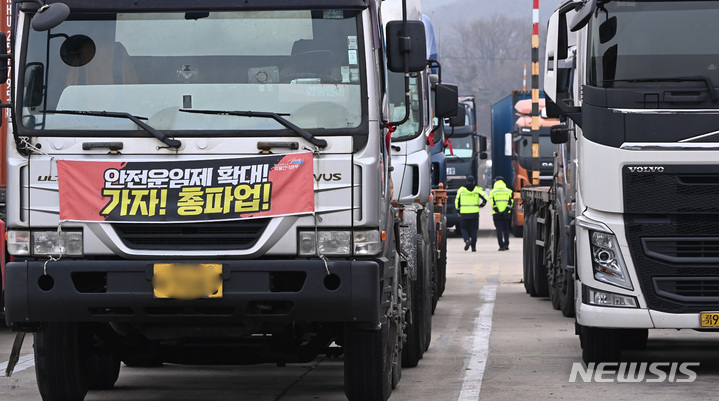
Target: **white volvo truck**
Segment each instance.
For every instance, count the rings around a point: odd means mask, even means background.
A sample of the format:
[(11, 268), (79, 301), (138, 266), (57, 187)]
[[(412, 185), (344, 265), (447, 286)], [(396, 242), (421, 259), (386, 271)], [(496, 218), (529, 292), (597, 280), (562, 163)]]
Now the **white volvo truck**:
[(530, 212), (535, 234), (525, 255), (525, 276), (537, 279), (539, 271), (559, 302), (573, 303), (576, 321), (585, 363), (619, 360), (622, 349), (646, 345), (648, 329), (687, 329), (711, 332), (719, 327), (719, 167), (717, 156), (719, 149), (719, 98), (716, 87), (719, 82), (719, 45), (712, 39), (719, 14), (719, 1), (565, 1), (551, 17), (548, 31), (544, 90), (552, 104), (548, 114), (565, 118), (567, 126), (554, 129), (553, 142), (563, 144), (557, 155), (554, 186), (544, 188), (545, 200), (525, 194), (525, 208), (536, 202)]

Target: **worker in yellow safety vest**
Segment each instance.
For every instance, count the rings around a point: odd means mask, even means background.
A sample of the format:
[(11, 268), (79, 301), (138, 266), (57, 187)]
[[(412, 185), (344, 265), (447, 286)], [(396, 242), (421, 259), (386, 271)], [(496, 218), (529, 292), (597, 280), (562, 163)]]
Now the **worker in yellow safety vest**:
[(503, 177), (497, 176), (494, 180), (493, 188), (490, 192), (490, 204), (493, 210), (493, 219), (497, 234), (497, 238), (499, 246), (499, 251), (509, 250), (509, 236), (511, 220), (511, 214), (513, 203), (513, 191), (507, 187)]
[(464, 251), (472, 247), (472, 252), (476, 252), (476, 248), (477, 234), (479, 222), (479, 209), (487, 204), (487, 199), (484, 194), (484, 189), (477, 186), (474, 176), (468, 176), (465, 185), (458, 189), (455, 199), (455, 207), (458, 213), (460, 230), (464, 240)]

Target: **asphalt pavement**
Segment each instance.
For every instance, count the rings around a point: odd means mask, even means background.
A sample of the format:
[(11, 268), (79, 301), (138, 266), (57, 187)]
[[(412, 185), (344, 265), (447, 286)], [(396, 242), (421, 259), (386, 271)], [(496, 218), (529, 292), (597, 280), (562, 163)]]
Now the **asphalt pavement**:
[[(645, 351), (624, 352), (624, 359), (637, 365), (659, 363), (668, 368), (692, 362), (690, 369), (696, 376), (693, 382), (669, 381), (669, 375), (662, 381), (617, 382), (612, 375), (599, 375), (606, 382), (597, 382), (593, 375), (587, 383), (579, 376), (570, 382), (571, 368), (581, 361), (581, 350), (574, 332), (574, 321), (553, 310), (547, 298), (533, 298), (526, 294), (522, 282), (522, 239), (510, 237), (510, 251), (499, 252), (489, 209), (481, 211), (478, 252), (464, 251), (461, 237), (452, 236), (449, 241), (447, 288), (433, 316), (432, 342), (417, 368), (404, 368), (402, 378), (390, 401), (559, 400), (635, 401), (640, 400), (718, 400), (719, 353), (718, 334), (668, 330), (652, 332)], [(273, 365), (237, 366), (187, 366), (167, 364), (159, 368), (131, 368), (123, 366), (115, 389), (108, 391), (91, 391), (85, 400), (182, 401), (212, 400), (217, 401), (344, 401), (342, 363), (341, 358), (322, 357), (310, 363), (289, 365), (279, 368)], [(0, 401), (36, 401), (40, 399), (36, 388), (32, 355), (32, 336), (28, 336), (23, 347), (20, 363), (12, 377), (0, 377)], [(14, 336), (7, 328), (0, 328), (0, 367), (3, 371)], [(677, 371), (675, 378), (687, 378)]]

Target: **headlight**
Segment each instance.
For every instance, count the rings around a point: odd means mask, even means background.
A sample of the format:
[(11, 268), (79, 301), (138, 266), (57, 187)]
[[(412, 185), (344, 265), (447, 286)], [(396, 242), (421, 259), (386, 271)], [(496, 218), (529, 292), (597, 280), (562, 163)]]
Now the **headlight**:
[(317, 234), (313, 231), (301, 231), (299, 234), (299, 254), (302, 256), (316, 256), (318, 253), (322, 255), (331, 256), (370, 255), (375, 255), (381, 251), (381, 243), (379, 231), (373, 230), (366, 230), (353, 232), (349, 231), (318, 231)]
[(307, 256), (319, 254), (329, 256), (349, 256), (350, 252), (350, 241), (351, 235), (350, 231), (318, 231), (316, 236), (314, 231), (310, 232), (300, 232), (300, 255)]
[(587, 288), (587, 295), (585, 298), (585, 302), (591, 305), (616, 307), (631, 308), (638, 308), (638, 303), (635, 297), (622, 295), (610, 292), (597, 290)]
[(7, 245), (9, 254), (14, 255), (30, 255), (30, 231), (7, 231)]
[(81, 256), (83, 251), (83, 237), (81, 231), (8, 231), (8, 250), (10, 254), (15, 255), (48, 256)]
[(380, 235), (379, 231), (373, 230), (369, 230), (367, 231), (359, 231), (355, 232), (353, 237), (354, 241), (354, 251), (355, 255), (377, 255), (382, 249), (381, 235)]
[(594, 232), (590, 231), (590, 240), (592, 260), (594, 271), (594, 276), (596, 280), (624, 288), (631, 290), (633, 289), (616, 237), (612, 234), (601, 232)]

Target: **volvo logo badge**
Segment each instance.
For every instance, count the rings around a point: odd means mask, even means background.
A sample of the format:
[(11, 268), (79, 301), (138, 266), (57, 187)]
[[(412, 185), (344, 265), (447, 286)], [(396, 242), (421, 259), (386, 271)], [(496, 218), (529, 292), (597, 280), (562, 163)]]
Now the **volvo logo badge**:
[(663, 166), (631, 166), (633, 167), (628, 167), (629, 171), (633, 173), (663, 173), (665, 169)]

